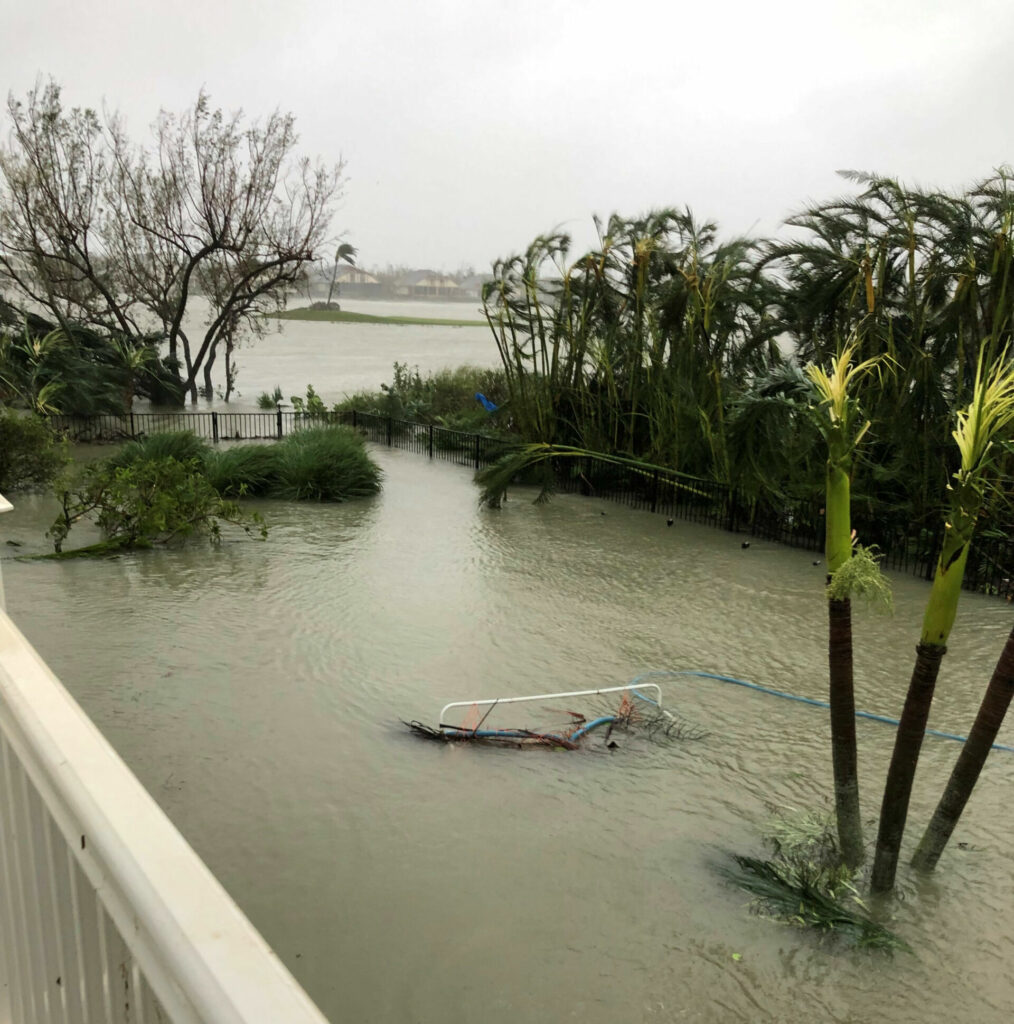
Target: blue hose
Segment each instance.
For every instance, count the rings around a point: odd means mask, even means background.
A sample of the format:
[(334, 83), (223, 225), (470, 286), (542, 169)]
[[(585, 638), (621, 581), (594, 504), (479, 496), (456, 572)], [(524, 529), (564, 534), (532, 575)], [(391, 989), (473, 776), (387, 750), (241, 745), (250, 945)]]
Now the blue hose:
[[(689, 676), (710, 679), (747, 688), (762, 693), (825, 709), (829, 709), (829, 704), (824, 701), (792, 694), (733, 677), (707, 672), (692, 670), (675, 671), (671, 670), (660, 670), (642, 674), (633, 679), (631, 685), (635, 685), (643, 680), (660, 677)], [(897, 719), (861, 710), (854, 713), (856, 717), (891, 725), (897, 727), (900, 723)], [(968, 737), (930, 729), (926, 729), (926, 734), (936, 737), (965, 743)], [(1001, 744), (993, 744), (992, 749), (1014, 753), (1014, 747)], [(645, 702), (657, 705), (657, 702), (635, 691), (635, 695)]]
[(603, 716), (590, 721), (570, 736), (571, 741), (575, 742), (584, 735), (594, 729), (602, 725), (615, 721), (615, 716)]
[(473, 730), (465, 728), (445, 728), (446, 734), (450, 736), (459, 735), (466, 737), (489, 738), (546, 739), (562, 742), (573, 742), (591, 730), (603, 724), (614, 721), (615, 716), (604, 716), (589, 722), (576, 732), (568, 737), (550, 733), (534, 733), (530, 731), (516, 730)]

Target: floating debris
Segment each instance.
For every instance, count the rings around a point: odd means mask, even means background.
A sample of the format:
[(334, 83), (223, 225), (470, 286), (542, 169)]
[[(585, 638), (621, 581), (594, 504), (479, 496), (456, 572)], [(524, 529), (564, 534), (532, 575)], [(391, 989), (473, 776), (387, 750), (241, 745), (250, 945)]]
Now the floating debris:
[[(591, 690), (518, 697), (452, 702), (442, 709), (438, 726), (433, 727), (415, 720), (403, 723), (417, 736), (441, 743), (483, 743), (520, 748), (534, 747), (573, 750), (602, 736), (602, 746), (610, 750), (619, 748), (619, 736), (641, 736), (656, 742), (701, 739), (707, 734), (661, 706), (661, 690), (656, 683)], [(536, 703), (533, 713), (549, 717), (549, 721), (524, 727), (499, 725), (489, 721), (497, 707), (521, 703), (554, 701), (582, 698), (595, 698), (614, 693), (621, 693), (618, 706), (614, 704), (587, 708), (582, 711), (549, 707)], [(450, 725), (446, 720), (453, 711), (464, 712), (464, 721)], [(655, 690), (656, 698), (643, 694), (640, 689)]]

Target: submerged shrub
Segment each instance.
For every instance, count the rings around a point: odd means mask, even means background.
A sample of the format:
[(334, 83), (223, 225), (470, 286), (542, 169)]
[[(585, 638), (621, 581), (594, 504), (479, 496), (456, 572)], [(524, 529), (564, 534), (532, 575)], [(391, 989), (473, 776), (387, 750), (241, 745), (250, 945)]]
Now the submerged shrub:
[(273, 449), (277, 457), (278, 489), (271, 492), (274, 496), (299, 500), (338, 501), (369, 496), (379, 491), (381, 471), (369, 456), (361, 436), (345, 427), (316, 427), (299, 431), (278, 443)]
[(203, 465), (211, 453), (210, 445), (191, 431), (155, 433), (125, 444), (106, 460), (109, 465), (115, 467), (126, 467), (142, 461), (152, 462), (170, 458), (182, 463), (186, 463), (195, 461)]
[(43, 486), (51, 480), (66, 461), (66, 455), (63, 446), (57, 442), (52, 432), (42, 419), (33, 415), (23, 415), (4, 409), (0, 414), (0, 492), (29, 489)]
[(450, 369), (442, 369), (422, 375), (419, 368), (395, 361), (391, 384), (381, 384), (379, 392), (359, 391), (334, 406), (335, 411), (357, 411), (468, 431), (488, 430), (496, 426), (497, 418), (486, 410), (475, 397), (481, 392), (495, 405), (501, 406), (507, 398), (506, 376), (502, 370), (465, 365)]
[(300, 500), (339, 501), (372, 495), (379, 491), (381, 471), (368, 455), (362, 437), (348, 428), (337, 426), (305, 427), (277, 443), (242, 445), (215, 450), (192, 432), (161, 433), (127, 443), (101, 464), (111, 470), (126, 469), (143, 464), (172, 461), (189, 466), (202, 475), (210, 488), (223, 497), (273, 497)]
[(223, 495), (232, 497), (268, 495), (276, 491), (278, 486), (278, 464), (277, 445), (269, 444), (235, 446), (210, 452), (205, 462), (205, 470), (209, 483)]
[(93, 520), (103, 533), (103, 542), (67, 554), (88, 554), (148, 547), (182, 541), (194, 535), (207, 535), (213, 540), (219, 539), (221, 521), (233, 522), (249, 531), (254, 524), (263, 525), (257, 513), (245, 513), (234, 503), (224, 499), (207, 481), (200, 460), (179, 461), (171, 456), (154, 459), (137, 459), (127, 465), (116, 465), (108, 460), (91, 464), (81, 469), (60, 495), (63, 510), (49, 530), (57, 555), (62, 553), (63, 544), (74, 525), (84, 519)]
[(276, 386), (273, 393), (265, 391), (261, 393), (257, 400), (257, 404), (260, 409), (267, 410), (274, 410), (279, 403), (283, 401), (283, 393), (280, 386)]

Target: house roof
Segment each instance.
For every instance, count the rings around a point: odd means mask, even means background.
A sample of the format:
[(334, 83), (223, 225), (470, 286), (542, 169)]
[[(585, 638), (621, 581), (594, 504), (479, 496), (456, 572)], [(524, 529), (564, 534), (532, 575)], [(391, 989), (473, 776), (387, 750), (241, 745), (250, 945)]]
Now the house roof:
[(443, 274), (430, 270), (416, 270), (408, 273), (399, 278), (395, 284), (402, 286), (417, 287), (432, 287), (452, 289), (458, 288), (458, 284), (451, 278)]

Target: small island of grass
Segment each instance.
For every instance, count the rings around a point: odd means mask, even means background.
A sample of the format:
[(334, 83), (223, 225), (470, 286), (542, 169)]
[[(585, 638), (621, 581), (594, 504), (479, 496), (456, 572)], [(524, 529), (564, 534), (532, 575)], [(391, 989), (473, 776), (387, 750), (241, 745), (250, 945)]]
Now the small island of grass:
[(289, 320), (315, 321), (341, 323), (373, 323), (378, 324), (443, 326), (464, 327), (486, 327), (486, 321), (473, 319), (431, 318), (404, 316), (382, 316), (334, 310), (299, 308), (269, 315), (275, 318)]

